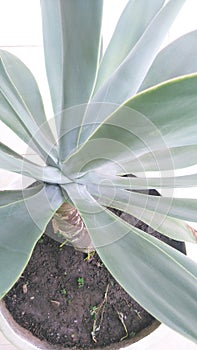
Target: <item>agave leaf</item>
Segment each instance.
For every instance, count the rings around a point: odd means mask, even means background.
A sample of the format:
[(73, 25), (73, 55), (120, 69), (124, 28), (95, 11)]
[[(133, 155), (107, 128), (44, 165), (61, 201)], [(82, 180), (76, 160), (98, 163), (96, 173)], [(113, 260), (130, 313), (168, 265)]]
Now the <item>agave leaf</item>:
[(103, 182), (99, 187), (91, 184), (87, 187), (90, 193), (96, 198), (98, 202), (102, 205), (120, 210), (129, 214), (135, 217), (149, 225), (150, 227), (166, 236), (176, 240), (189, 242), (193, 243), (197, 243), (196, 235), (196, 231), (186, 223), (184, 221), (176, 219), (173, 217), (169, 217), (168, 213), (162, 214), (157, 212), (153, 210), (147, 210), (145, 205), (144, 207), (135, 206), (130, 197), (125, 196), (125, 191), (120, 190), (119, 188), (115, 188), (116, 195), (114, 198), (114, 190), (109, 187), (103, 186)]
[(197, 144), (192, 146), (174, 147), (161, 149), (148, 152), (144, 150), (144, 154), (142, 151), (142, 155), (138, 156), (131, 155), (128, 160), (121, 159), (117, 162), (105, 163), (107, 164), (102, 166), (99, 170), (105, 173), (124, 175), (129, 174), (134, 174), (143, 173), (147, 171), (155, 172), (166, 171), (171, 171), (173, 175), (175, 169), (181, 169), (195, 165), (196, 165)]
[(2, 207), (10, 204), (10, 203), (14, 204), (16, 202), (24, 201), (25, 199), (33, 196), (38, 193), (42, 188), (43, 190), (44, 184), (42, 183), (37, 183), (39, 184), (34, 183), (34, 186), (20, 190), (8, 190), (0, 191), (0, 207)]
[(197, 203), (196, 199), (186, 198), (181, 198), (163, 197), (151, 195), (148, 195), (131, 191), (127, 191), (122, 189), (115, 189), (113, 192), (111, 187), (103, 186), (101, 182), (98, 190), (98, 186), (93, 185), (89, 184), (87, 187), (92, 194), (96, 192), (100, 191), (101, 196), (108, 192), (108, 196), (111, 193), (112, 200), (114, 200), (121, 203), (135, 206), (141, 209), (142, 212), (145, 209), (154, 212), (156, 212), (172, 217), (182, 220), (193, 221), (191, 222), (196, 222), (196, 217)]
[[(100, 54), (100, 35), (103, 0), (83, 0), (85, 1), (77, 0), (76, 1), (70, 0), (42, 0), (41, 5), (42, 11), (43, 31), (46, 67), (49, 85), (55, 114), (59, 114), (66, 108), (88, 102), (93, 88)], [(58, 134), (61, 135), (61, 122), (65, 125), (60, 115), (56, 119)]]
[[(159, 131), (153, 124), (148, 121), (146, 117), (137, 111), (123, 106), (123, 107), (110, 116), (110, 112), (108, 119), (102, 124), (97, 124), (97, 129), (93, 135), (87, 140), (85, 144), (74, 153), (63, 163), (63, 168), (68, 174), (72, 173), (85, 171), (89, 169), (93, 169), (112, 163), (120, 164), (129, 160), (137, 157), (145, 152), (154, 150), (153, 145), (153, 141), (156, 149), (162, 147), (166, 149), (166, 145), (163, 140)], [(107, 113), (114, 107), (110, 104), (107, 104), (104, 108), (107, 115)], [(154, 133), (154, 140), (152, 136)], [(169, 158), (171, 160), (170, 155)]]
[[(170, 0), (158, 13), (147, 28), (141, 38), (136, 44), (124, 60), (97, 93), (93, 96), (81, 123), (81, 127), (79, 129), (79, 133), (76, 148), (71, 151), (76, 152), (79, 147), (84, 144), (97, 127), (97, 125), (101, 123), (110, 115), (106, 113), (108, 111), (108, 107), (106, 107), (106, 103), (111, 104), (111, 109), (110, 114), (122, 103), (128, 98), (135, 94), (143, 81), (149, 69), (157, 54), (162, 41), (185, 0), (177, 0), (179, 1)], [(63, 161), (65, 161), (67, 157), (64, 157)], [(154, 35), (156, 31), (158, 35)]]
[(161, 51), (159, 53), (155, 59), (142, 84), (139, 90), (140, 91), (144, 90), (150, 87), (179, 76), (187, 75), (192, 73), (197, 72), (197, 30), (195, 30), (182, 36), (167, 46)]
[[(60, 207), (64, 200), (62, 196), (60, 188), (57, 186), (49, 185), (51, 186), (45, 185), (43, 189), (39, 190), (35, 195), (28, 197), (21, 201), (11, 202), (5, 206), (0, 207), (0, 219), (1, 223), (0, 234), (0, 273), (1, 277), (0, 292), (0, 298), (2, 298), (14, 284), (20, 276), (29, 260), (35, 245), (38, 240), (43, 233), (49, 221), (52, 217), (55, 211)], [(10, 192), (10, 200), (12, 200), (12, 192)]]
[[(120, 165), (129, 161), (137, 158), (146, 153), (158, 151), (164, 148), (169, 160), (169, 168), (173, 170), (173, 159), (170, 150), (173, 147), (196, 146), (197, 142), (197, 117), (196, 113), (197, 107), (197, 96), (196, 92), (197, 80), (197, 75), (195, 74), (172, 80), (138, 94), (129, 100), (115, 112), (108, 117), (105, 121), (98, 126), (94, 133), (80, 149), (76, 152), (64, 163), (65, 171), (70, 172), (78, 172), (83, 170), (92, 169), (110, 163), (114, 162)], [(159, 164), (162, 161), (158, 160)]]
[(197, 187), (197, 174), (192, 174), (190, 175), (166, 177), (164, 176), (151, 178), (147, 177), (122, 177), (108, 174), (104, 174), (99, 172), (91, 171), (86, 173), (78, 179), (77, 183), (86, 185), (91, 184), (89, 183), (99, 186), (101, 183), (102, 187), (120, 188), (135, 190), (139, 190), (157, 188), (182, 188)]
[(8, 102), (4, 97), (0, 91), (0, 117), (1, 121), (5, 124), (20, 138), (28, 145), (32, 145), (30, 146), (37, 152), (35, 153), (39, 153), (38, 149), (33, 142), (31, 134), (30, 134), (25, 125), (22, 124), (20, 120), (17, 116), (15, 112), (12, 108)]
[(159, 320), (193, 341), (196, 341), (196, 298), (197, 288), (196, 263), (181, 253), (170, 247), (164, 243), (136, 228), (132, 227), (98, 204), (89, 193), (84, 186), (78, 186), (73, 184), (66, 187), (67, 192), (72, 201), (78, 209), (84, 221), (99, 255), (106, 266), (112, 274), (128, 293), (148, 311)]
[(160, 131), (168, 147), (175, 147), (192, 145), (196, 145), (197, 137), (196, 123), (197, 119), (196, 113), (197, 101), (196, 87), (197, 81), (197, 74), (193, 74), (175, 79), (162, 84), (155, 88), (150, 89), (137, 95), (132, 99), (126, 103), (126, 106), (132, 108), (145, 115)]
[[(101, 61), (100, 64), (95, 88), (94, 93), (99, 89), (110, 76), (119, 66), (124, 60), (127, 56), (131, 50), (140, 39), (143, 34), (154, 17), (163, 5), (165, 1), (163, 0), (154, 0), (150, 2), (147, 7), (147, 0), (130, 0), (124, 10), (117, 24), (114, 32), (109, 44)], [(146, 11), (143, 10), (146, 8)]]
[(125, 59), (94, 97), (94, 100), (100, 102), (110, 102), (120, 104), (137, 92), (155, 58), (166, 35), (169, 28), (173, 22), (184, 3), (186, 0), (170, 0), (156, 15), (140, 39), (129, 53)]
[(197, 164), (196, 163), (197, 145), (191, 145), (193, 146), (174, 147), (167, 149), (162, 149), (158, 151), (148, 152), (136, 158), (130, 159), (126, 162), (123, 161), (121, 164), (113, 164), (113, 172), (118, 172), (123, 175), (127, 173), (128, 174), (132, 172), (134, 173), (148, 171), (155, 171), (170, 170), (181, 169), (192, 166)]
[(10, 171), (25, 175), (26, 176), (49, 183), (57, 183), (55, 184), (63, 183), (63, 184), (71, 182), (58, 168), (50, 166), (40, 166), (26, 159), (10, 149), (10, 148), (1, 143), (0, 144), (0, 168)]
[(51, 131), (45, 115), (43, 103), (37, 83), (34, 77), (30, 71), (21, 60), (14, 55), (6, 51), (0, 50), (0, 54), (3, 67), (8, 77), (14, 86), (17, 90), (16, 92), (21, 95), (22, 100), (24, 104), (28, 109), (31, 115), (36, 122), (42, 129), (42, 130), (51, 142), (52, 144), (55, 142), (54, 137)]
[[(161, 199), (157, 201), (157, 197), (153, 196), (147, 196), (143, 194), (133, 193), (133, 191), (131, 195), (133, 202), (133, 204), (139, 206), (143, 208), (142, 203), (143, 202), (147, 201), (146, 204), (146, 208), (155, 211), (155, 210), (159, 212), (160, 213), (169, 215), (169, 216), (184, 220), (196, 222), (196, 216), (197, 204), (196, 199), (186, 198), (178, 198), (158, 197)], [(139, 205), (137, 204), (140, 203)]]
[(1, 106), (0, 110), (1, 114), (1, 120), (15, 132), (19, 132), (19, 136), (32, 147), (36, 146), (36, 148), (44, 159), (50, 161), (53, 165), (57, 155), (54, 146), (55, 142), (46, 118), (40, 93), (35, 79), (27, 67), (15, 56), (5, 51), (0, 50), (0, 71), (1, 85), (0, 90)]

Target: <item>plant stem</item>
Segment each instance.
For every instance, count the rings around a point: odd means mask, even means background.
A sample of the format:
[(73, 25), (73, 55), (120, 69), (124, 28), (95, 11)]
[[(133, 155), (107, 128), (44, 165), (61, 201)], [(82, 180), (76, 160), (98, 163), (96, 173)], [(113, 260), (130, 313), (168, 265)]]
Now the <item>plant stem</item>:
[(55, 214), (52, 220), (52, 224), (53, 228), (55, 234), (59, 234), (65, 238), (66, 243), (70, 244), (76, 249), (87, 253), (95, 250), (92, 242), (90, 238), (89, 234), (77, 209), (67, 202), (65, 202), (58, 210)]

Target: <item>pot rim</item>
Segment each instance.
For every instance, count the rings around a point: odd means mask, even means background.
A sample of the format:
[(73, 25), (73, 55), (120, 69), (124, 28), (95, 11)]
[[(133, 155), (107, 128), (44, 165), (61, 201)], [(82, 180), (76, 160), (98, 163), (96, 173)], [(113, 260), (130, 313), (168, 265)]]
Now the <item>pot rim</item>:
[[(50, 345), (46, 341), (42, 341), (33, 335), (27, 330), (22, 327), (15, 321), (10, 313), (6, 307), (5, 303), (2, 299), (0, 302), (0, 329), (4, 335), (11, 343), (17, 347), (22, 350), (76, 350), (80, 350), (80, 348), (73, 347), (68, 349), (68, 348)], [(151, 325), (148, 326), (138, 333), (137, 335), (130, 339), (126, 339), (121, 342), (111, 344), (101, 348), (96, 348), (96, 350), (118, 350), (126, 347), (137, 342), (139, 342), (153, 332), (160, 326), (160, 321), (154, 320)], [(90, 350), (89, 348), (85, 350)], [(94, 348), (90, 349), (93, 350)]]

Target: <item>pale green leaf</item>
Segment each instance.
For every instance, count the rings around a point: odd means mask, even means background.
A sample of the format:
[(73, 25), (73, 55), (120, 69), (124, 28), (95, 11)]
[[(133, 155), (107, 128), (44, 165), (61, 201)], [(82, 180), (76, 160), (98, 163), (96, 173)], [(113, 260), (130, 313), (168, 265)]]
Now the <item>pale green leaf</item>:
[(163, 176), (150, 178), (148, 177), (124, 177), (107, 174), (102, 173), (97, 171), (89, 171), (83, 175), (78, 178), (77, 182), (80, 184), (88, 185), (89, 183), (94, 184), (99, 186), (100, 184), (104, 187), (119, 188), (135, 190), (139, 190), (157, 188), (182, 188), (197, 187), (197, 174), (193, 174), (180, 176), (169, 176), (167, 177)]
[[(112, 163), (119, 165), (119, 162), (125, 162), (131, 159), (135, 158), (144, 153), (158, 147), (166, 148), (166, 144), (164, 142), (158, 129), (143, 115), (133, 109), (124, 106), (111, 115), (109, 114), (109, 116), (105, 122), (99, 125), (96, 120), (94, 125), (98, 127), (93, 135), (89, 138), (85, 144), (64, 162), (63, 168), (67, 174), (72, 173), (82, 172), (90, 169), (94, 169)], [(112, 108), (110, 104), (106, 104), (104, 107), (106, 115)], [(152, 147), (154, 141), (154, 148)]]
[(197, 106), (197, 94), (196, 90), (197, 78), (197, 74), (193, 74), (185, 77), (178, 78), (162, 84), (156, 88), (149, 89), (137, 95), (126, 103), (127, 106), (145, 115), (148, 121), (152, 122), (157, 127), (161, 134), (165, 143), (169, 147), (180, 147), (197, 144), (197, 116), (196, 112)]
[(197, 145), (190, 145), (192, 146), (174, 147), (167, 149), (163, 149), (156, 151), (148, 152), (136, 158), (130, 158), (127, 162), (123, 162), (119, 164), (113, 164), (112, 169), (113, 167), (113, 172), (119, 173), (121, 174), (125, 174), (148, 171), (155, 171), (170, 170), (174, 171), (176, 169), (181, 169), (195, 165), (196, 163)]
[(127, 292), (149, 312), (159, 320), (195, 342), (197, 338), (197, 331), (196, 314), (197, 310), (196, 299), (197, 287), (196, 264), (189, 258), (155, 238), (150, 236), (142, 231), (127, 224), (105, 209), (96, 202), (87, 191), (84, 186), (70, 185), (65, 188), (72, 201), (78, 209), (90, 234), (97, 251), (105, 265), (120, 284)]
[[(55, 0), (42, 0), (41, 2), (45, 56), (46, 67), (48, 79), (54, 110), (56, 117), (57, 128), (59, 136), (62, 136), (61, 129), (65, 129), (66, 121), (61, 120), (65, 118), (60, 113), (66, 108), (88, 102), (94, 85), (100, 53), (100, 35), (103, 0), (74, 0)], [(61, 122), (64, 125), (61, 127)]]
[(35, 245), (37, 241), (43, 233), (49, 221), (52, 217), (54, 213), (64, 201), (59, 186), (47, 185), (33, 196), (25, 198), (25, 200), (12, 203), (6, 206), (0, 207), (0, 220), (1, 224), (0, 229), (0, 274), (1, 278), (0, 289), (0, 297), (2, 298), (14, 284), (20, 276), (29, 260)]
[(94, 96), (94, 101), (103, 102), (110, 102), (120, 104), (137, 92), (156, 56), (167, 33), (170, 27), (184, 3), (186, 0), (170, 0), (156, 15), (140, 39), (129, 53), (123, 62), (119, 66), (109, 79), (108, 79), (104, 85)]
[(46, 182), (58, 184), (63, 183), (63, 184), (72, 182), (66, 177), (60, 170), (59, 168), (50, 166), (40, 166), (32, 162), (21, 156), (17, 153), (13, 151), (8, 147), (1, 143), (0, 144), (0, 168), (10, 171), (25, 175), (25, 176)]
[(57, 153), (54, 147), (55, 142), (46, 118), (40, 93), (34, 77), (27, 67), (16, 57), (10, 53), (0, 50), (0, 72), (1, 84), (0, 89), (1, 97), (0, 119), (14, 131), (19, 132), (19, 136), (31, 146), (36, 148), (43, 157), (52, 163), (56, 159)]
[(103, 181), (99, 186), (91, 185), (86, 186), (90, 192), (98, 201), (102, 205), (120, 210), (129, 214), (144, 222), (150, 226), (150, 227), (166, 236), (179, 241), (183, 241), (195, 243), (197, 242), (197, 234), (194, 228), (192, 228), (185, 222), (168, 216), (168, 213), (161, 214), (156, 211), (158, 210), (147, 210), (145, 204), (143, 207), (135, 206), (135, 205), (129, 195), (125, 195), (125, 191), (123, 191), (116, 187), (113, 189), (110, 187), (103, 186)]
[[(92, 98), (91, 103), (88, 107), (83, 119), (83, 123), (81, 123), (81, 128), (77, 144), (75, 151), (82, 145), (84, 144), (97, 127), (97, 123), (101, 124), (109, 115), (106, 113), (107, 105), (111, 104), (111, 109), (110, 114), (117, 109), (119, 105), (123, 103), (128, 98), (134, 95), (143, 81), (157, 54), (163, 40), (169, 28), (185, 1), (186, 0), (170, 0), (156, 15), (139, 40), (124, 60), (102, 87)], [(156, 31), (158, 35), (154, 35)], [(66, 158), (64, 156), (63, 162)]]
[(21, 60), (9, 52), (0, 50), (0, 54), (3, 66), (10, 80), (17, 91), (19, 95), (20, 94), (23, 101), (24, 105), (26, 105), (29, 111), (36, 122), (42, 129), (43, 133), (48, 137), (52, 144), (54, 143), (54, 138), (47, 122), (42, 99), (37, 83), (35, 79), (30, 71)]
[(28, 198), (35, 195), (37, 193), (43, 188), (44, 184), (42, 183), (34, 183), (34, 186), (20, 190), (6, 190), (0, 191), (0, 207), (2, 207), (10, 204), (11, 202), (12, 204), (16, 202), (24, 201), (24, 199)]
[[(128, 101), (102, 123), (98, 126), (94, 133), (81, 148), (64, 163), (65, 171), (70, 172), (81, 172), (90, 169), (94, 169), (112, 163), (116, 163), (120, 172), (121, 165), (127, 164), (131, 160), (136, 159), (146, 153), (154, 152), (163, 149), (165, 152), (165, 159), (168, 155), (169, 163), (169, 169), (174, 169), (174, 165), (173, 158), (170, 152), (172, 147), (196, 146), (197, 142), (197, 93), (196, 89), (197, 83), (197, 75), (190, 75), (166, 82), (154, 88), (145, 91), (137, 95)], [(122, 172), (126, 171), (122, 165)], [(194, 159), (194, 155), (190, 158)], [(159, 160), (159, 164), (163, 161)]]
[[(130, 0), (121, 15), (109, 44), (101, 61), (99, 69), (95, 88), (94, 93), (99, 89), (110, 76), (119, 66), (127, 56), (131, 50), (140, 39), (143, 34), (154, 17), (163, 5), (165, 0), (153, 0), (149, 2), (147, 7), (147, 0)], [(146, 7), (146, 11), (144, 10)]]
[(186, 34), (176, 40), (167, 46), (161, 51), (160, 51), (147, 74), (139, 90), (141, 91), (165, 81), (176, 77), (185, 75), (197, 72), (197, 30)]
[[(63, 167), (67, 173), (76, 173), (105, 166), (105, 170), (108, 169), (108, 165), (118, 167), (118, 173), (128, 173), (126, 166), (131, 161), (136, 160), (136, 164), (143, 172), (143, 163), (140, 158), (146, 153), (151, 154), (159, 169), (162, 162), (162, 156), (164, 153), (165, 163), (169, 169), (173, 170), (175, 165), (173, 151), (177, 159), (178, 165), (184, 154), (180, 157), (179, 146), (183, 151), (183, 147), (187, 146), (185, 155), (194, 150), (197, 143), (197, 96), (196, 91), (197, 79), (197, 75), (192, 75), (170, 81), (162, 84), (156, 88), (153, 88), (137, 95), (130, 100), (107, 118), (104, 122), (99, 125), (95, 122), (97, 129), (84, 145), (80, 148), (65, 162)], [(189, 160), (183, 161), (183, 168), (185, 163), (194, 162), (195, 158), (194, 153)], [(109, 111), (111, 107), (106, 104), (105, 111)], [(154, 158), (161, 155), (161, 158)]]
[[(147, 210), (159, 213), (182, 220), (193, 221), (191, 222), (196, 222), (197, 203), (197, 199), (187, 198), (180, 198), (166, 197), (150, 195), (139, 193), (130, 190), (116, 189), (115, 187), (113, 191), (111, 187), (108, 190), (111, 194), (112, 200), (119, 201), (124, 204), (132, 205), (142, 209), (140, 211)], [(87, 187), (91, 193), (94, 193), (94, 186), (96, 187), (96, 191), (100, 190), (103, 196), (106, 190), (107, 193), (107, 185), (103, 187), (103, 193), (102, 190), (102, 182), (99, 187), (89, 184)]]

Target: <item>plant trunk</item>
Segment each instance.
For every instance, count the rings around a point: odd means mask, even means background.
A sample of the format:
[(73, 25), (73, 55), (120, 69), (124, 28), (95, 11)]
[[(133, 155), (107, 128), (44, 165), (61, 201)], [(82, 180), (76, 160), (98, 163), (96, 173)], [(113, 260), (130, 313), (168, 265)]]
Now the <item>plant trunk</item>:
[(78, 210), (69, 203), (65, 202), (58, 210), (55, 214), (52, 220), (52, 224), (53, 228), (55, 234), (63, 236), (65, 239), (65, 244), (70, 244), (76, 249), (88, 253), (95, 250), (92, 242), (88, 232), (78, 211)]

